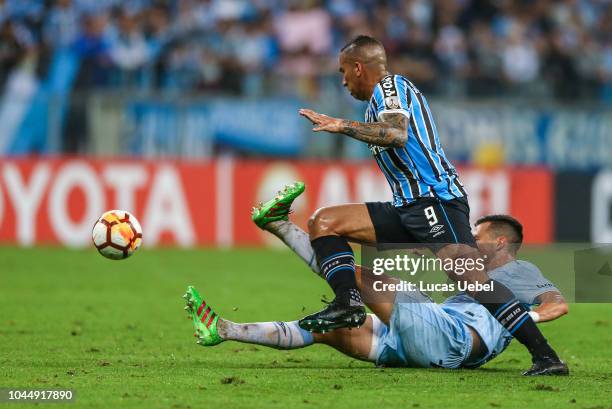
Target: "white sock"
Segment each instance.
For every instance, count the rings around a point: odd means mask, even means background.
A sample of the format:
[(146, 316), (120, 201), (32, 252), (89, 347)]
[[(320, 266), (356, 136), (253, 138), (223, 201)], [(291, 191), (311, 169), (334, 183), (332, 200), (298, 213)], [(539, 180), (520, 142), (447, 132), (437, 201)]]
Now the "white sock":
[(293, 349), (305, 347), (314, 343), (313, 335), (299, 327), (298, 321), (286, 322), (279, 322), (234, 323), (226, 320), (220, 319), (217, 325), (219, 336), (225, 340), (232, 340), (240, 342), (262, 345), (278, 349)]
[(282, 221), (269, 222), (264, 228), (279, 238), (294, 252), (307, 263), (313, 272), (320, 275), (319, 268), (314, 251), (311, 245), (310, 239), (308, 234), (295, 224), (289, 221), (280, 220)]
[(368, 355), (368, 360), (375, 362), (377, 361), (380, 342), (382, 342), (382, 339), (385, 328), (385, 324), (374, 314), (367, 314), (371, 317), (373, 326), (372, 327), (372, 340), (369, 354)]

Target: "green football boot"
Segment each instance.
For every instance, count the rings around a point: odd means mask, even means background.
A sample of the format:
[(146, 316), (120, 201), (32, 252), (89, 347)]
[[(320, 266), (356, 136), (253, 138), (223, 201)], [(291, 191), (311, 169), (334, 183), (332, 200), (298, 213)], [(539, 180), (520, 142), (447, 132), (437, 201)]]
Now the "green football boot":
[(303, 193), (305, 189), (305, 183), (298, 181), (292, 184), (286, 185), (283, 190), (279, 191), (275, 197), (271, 200), (258, 206), (253, 208), (251, 217), (254, 223), (259, 227), (263, 229), (265, 225), (273, 221), (288, 220), (288, 216), (291, 211), (291, 206), (293, 202), (299, 195)]
[(188, 313), (193, 322), (195, 330), (195, 336), (198, 338), (197, 343), (203, 346), (213, 346), (225, 341), (218, 335), (217, 324), (220, 318), (202, 298), (193, 286), (189, 286), (183, 297), (186, 301), (186, 305), (185, 309)]

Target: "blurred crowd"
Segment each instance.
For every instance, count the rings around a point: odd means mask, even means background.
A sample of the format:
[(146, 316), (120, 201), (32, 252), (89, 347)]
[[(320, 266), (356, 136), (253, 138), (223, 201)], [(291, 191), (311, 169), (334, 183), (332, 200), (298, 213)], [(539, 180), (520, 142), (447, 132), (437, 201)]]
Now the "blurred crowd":
[(292, 93), (318, 96), (329, 86), (339, 86), (336, 61), (337, 50), (358, 33), (374, 35), (386, 45), (393, 70), (406, 75), (421, 88), (431, 93), (449, 96), (483, 96), (512, 95), (554, 97), (560, 99), (586, 98), (612, 101), (612, 0), (186, 0), (0, 0), (0, 88), (15, 68), (30, 67), (43, 77), (51, 59), (58, 52), (75, 52), (80, 62), (75, 85), (81, 89), (133, 88), (183, 94), (204, 91), (217, 91), (233, 94)]

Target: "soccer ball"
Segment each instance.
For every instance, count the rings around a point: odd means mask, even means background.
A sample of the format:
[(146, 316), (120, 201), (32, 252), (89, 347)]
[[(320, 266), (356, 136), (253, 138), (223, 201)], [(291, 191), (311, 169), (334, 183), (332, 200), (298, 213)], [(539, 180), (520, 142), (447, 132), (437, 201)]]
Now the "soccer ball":
[(124, 259), (132, 255), (142, 244), (142, 229), (139, 222), (133, 215), (126, 211), (120, 210), (111, 210), (104, 213), (96, 222), (93, 228), (92, 235), (93, 243), (98, 250), (104, 257), (115, 260)]

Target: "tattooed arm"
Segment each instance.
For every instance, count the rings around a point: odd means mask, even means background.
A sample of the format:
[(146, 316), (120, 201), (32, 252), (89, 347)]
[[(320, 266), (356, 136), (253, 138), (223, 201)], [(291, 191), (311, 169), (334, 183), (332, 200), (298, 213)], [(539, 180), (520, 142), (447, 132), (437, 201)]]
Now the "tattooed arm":
[(353, 138), (373, 145), (380, 146), (400, 147), (404, 146), (407, 140), (407, 134), (408, 120), (405, 115), (397, 113), (390, 113), (382, 116), (383, 122), (373, 123), (367, 123), (345, 120), (341, 121), (343, 126), (341, 132)]
[(379, 146), (400, 147), (405, 145), (407, 138), (408, 119), (405, 115), (398, 113), (390, 113), (384, 114), (381, 118), (384, 122), (371, 123), (367, 123), (334, 118), (305, 109), (301, 109), (299, 113), (311, 121), (315, 126), (312, 130), (316, 132), (323, 131), (345, 134), (355, 139), (374, 145)]

